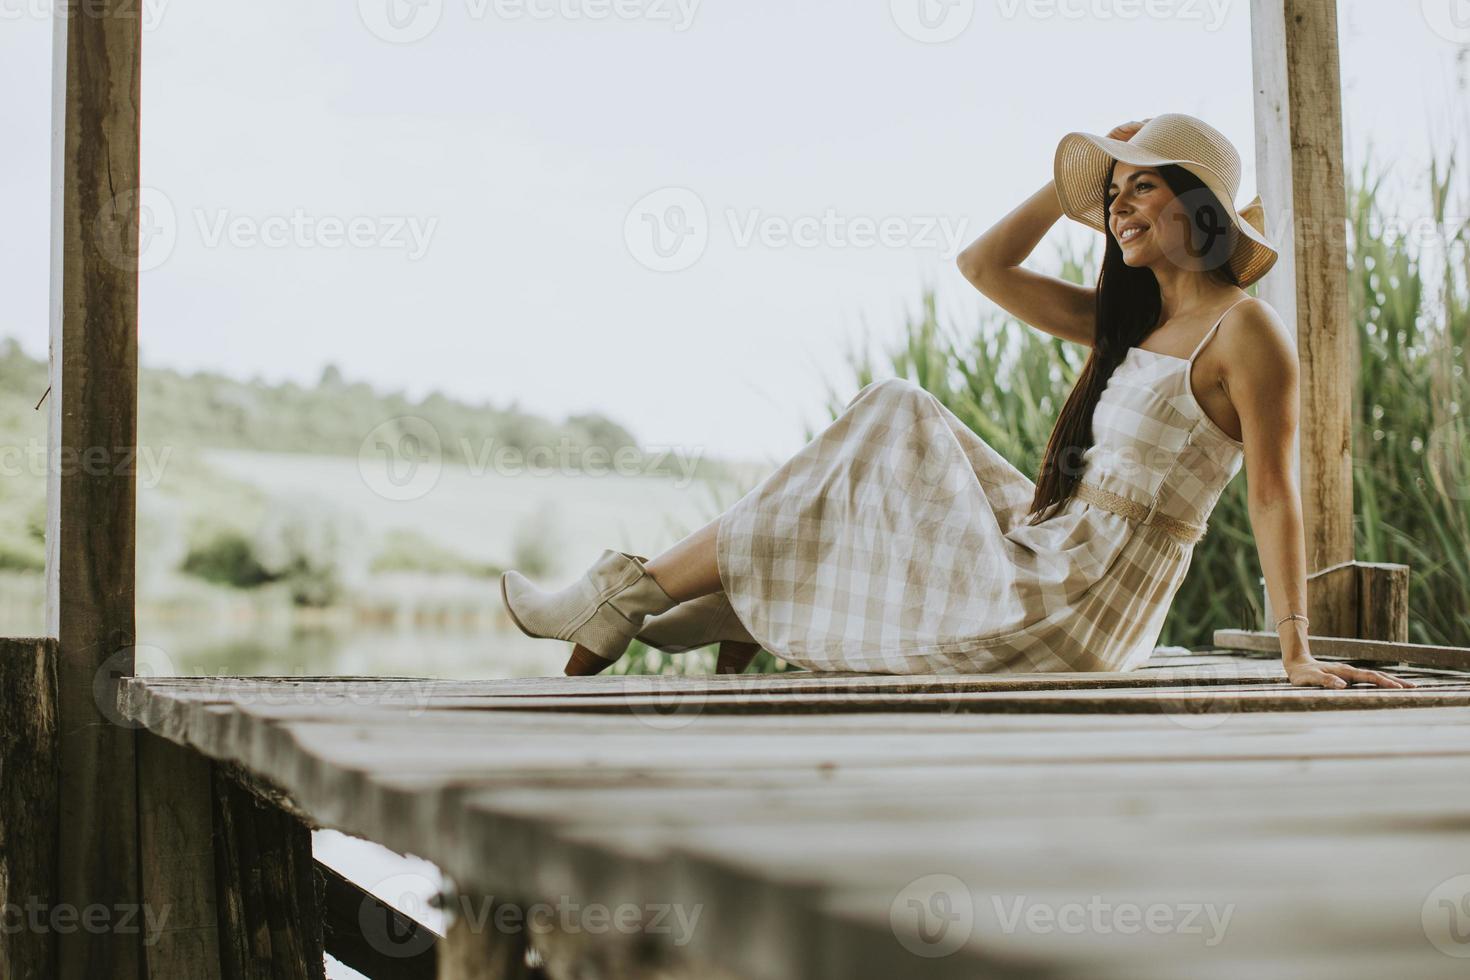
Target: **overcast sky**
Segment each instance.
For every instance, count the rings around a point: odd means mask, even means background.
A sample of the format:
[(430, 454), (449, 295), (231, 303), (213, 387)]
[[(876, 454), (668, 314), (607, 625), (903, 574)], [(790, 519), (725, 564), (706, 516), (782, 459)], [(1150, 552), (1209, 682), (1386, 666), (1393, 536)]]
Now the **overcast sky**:
[[(144, 364), (313, 381), (327, 362), (381, 386), (520, 405), (551, 416), (599, 410), (628, 425), (646, 444), (765, 459), (798, 449), (803, 423), (821, 423), (825, 378), (850, 391), (843, 354), (865, 331), (891, 338), (927, 282), (956, 317), (972, 318), (979, 302), (953, 269), (954, 251), (1047, 180), (1059, 136), (1173, 110), (1200, 115), (1236, 141), (1247, 161), (1242, 204), (1254, 190), (1248, 12), (1246, 0), (529, 0), (268, 0), (226, 5), (200, 0), (147, 0), (143, 79), (143, 173), (151, 224), (142, 262), (141, 347)], [(1348, 142), (1355, 161), (1371, 139), (1405, 182), (1419, 177), (1431, 141), (1466, 132), (1464, 98), (1454, 93), (1470, 28), (1451, 17), (1456, 0), (1344, 0), (1341, 17)], [(0, 0), (0, 125), (3, 129), (0, 331), (40, 354), (46, 347), (50, 54), (49, 0)]]

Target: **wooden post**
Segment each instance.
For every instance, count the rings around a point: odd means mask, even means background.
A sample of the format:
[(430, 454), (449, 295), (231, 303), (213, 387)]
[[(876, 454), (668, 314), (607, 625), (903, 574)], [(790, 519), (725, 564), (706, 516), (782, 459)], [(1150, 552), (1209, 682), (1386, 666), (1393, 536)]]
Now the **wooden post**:
[(221, 967), (218, 934), (213, 817), (212, 763), (202, 755), (144, 731), (138, 737), (141, 890), (150, 930), (144, 945), (147, 975), (151, 978), (188, 977), (192, 980), (219, 980)]
[[(1348, 308), (1346, 253), (1346, 189), (1344, 168), (1336, 0), (1252, 0), (1251, 18), (1258, 186), (1267, 212), (1268, 231), (1282, 251), (1276, 266), (1260, 281), (1260, 293), (1295, 330), (1301, 364), (1300, 435), (1298, 458), (1309, 572), (1351, 560), (1354, 554), (1351, 449), (1355, 340)], [(1324, 581), (1322, 591), (1312, 597), (1312, 633), (1352, 637), (1357, 624), (1355, 578), (1343, 576)]]
[(1408, 643), (1408, 623), (1410, 567), (1402, 564), (1357, 562), (1359, 619), (1357, 636), (1366, 639)]
[(229, 980), (253, 980), (257, 977), (271, 977), (277, 980), (325, 980), (322, 897), (313, 859), (310, 830), (292, 815), (260, 801), (215, 764), (213, 768), (213, 812), (220, 975)]
[[(101, 908), (113, 915), (139, 912), (134, 731), (112, 723), (103, 707), (111, 704), (117, 674), (131, 674), (134, 639), (134, 565), (137, 342), (137, 280), (141, 7), (130, 0), (90, 0), (85, 4), (60, 4), (54, 16), (51, 332), (47, 556), (47, 631), (58, 639), (60, 781), (58, 906), (79, 916)], [(58, 977), (135, 980), (141, 961), (141, 933), (132, 930), (88, 927), (58, 933)]]
[(0, 978), (7, 980), (48, 980), (56, 975), (55, 931), (47, 914), (54, 908), (58, 851), (58, 780), (56, 642), (50, 639), (0, 639), (0, 901), (5, 911), (0, 936)]
[(495, 910), (503, 904), (483, 898), (478, 901), (485, 904), (485, 922), (477, 926), (464, 916), (458, 915), (450, 919), (438, 958), (438, 980), (538, 980), (542, 975), (540, 971), (527, 965), (528, 937), (524, 928), (505, 931), (494, 927)]

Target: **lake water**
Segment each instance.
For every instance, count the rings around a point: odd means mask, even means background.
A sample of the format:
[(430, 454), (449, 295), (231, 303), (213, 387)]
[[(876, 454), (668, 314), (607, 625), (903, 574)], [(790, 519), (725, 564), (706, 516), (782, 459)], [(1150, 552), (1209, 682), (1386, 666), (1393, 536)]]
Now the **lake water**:
[[(393, 610), (392, 623), (370, 623), (330, 613), (263, 611), (243, 595), (170, 578), (150, 583), (174, 598), (154, 603), (140, 580), (140, 670), (187, 674), (343, 674), (489, 678), (560, 674), (569, 645), (525, 637), (507, 620), (494, 579), (453, 576), (382, 575), (363, 585), (363, 604)], [(607, 547), (652, 556), (717, 515), (759, 476), (747, 470), (744, 484), (693, 482), (667, 477), (506, 476), (446, 465), (433, 487), (415, 499), (397, 500), (382, 495), (355, 459), (213, 450), (204, 455), (209, 465), (282, 501), (317, 500), (355, 519), (373, 536), (395, 527), (411, 530), (467, 558), (508, 566), (529, 529), (552, 565), (544, 577), (550, 585), (568, 582)], [(316, 856), (374, 894), (442, 933), (442, 916), (429, 902), (445, 882), (433, 864), (331, 831), (317, 831), (313, 836)], [(354, 979), (362, 976), (337, 962), (328, 962), (329, 977)]]
[[(356, 606), (374, 615), (280, 610), (237, 590), (219, 589), (172, 574), (139, 581), (139, 641), (163, 672), (190, 674), (344, 674), (490, 678), (560, 673), (568, 645), (524, 637), (505, 615), (495, 578), (388, 572), (355, 583)], [(431, 488), (412, 499), (391, 499), (354, 458), (234, 451), (206, 451), (203, 458), (210, 467), (257, 488), (286, 508), (313, 504), (356, 523), (367, 537), (377, 538), (393, 529), (409, 530), (465, 558), (513, 568), (518, 550), (529, 546), (548, 566), (538, 579), (551, 587), (569, 582), (608, 548), (652, 556), (712, 519), (754, 483), (760, 472), (748, 467), (738, 483), (655, 476), (505, 475), (446, 464)]]

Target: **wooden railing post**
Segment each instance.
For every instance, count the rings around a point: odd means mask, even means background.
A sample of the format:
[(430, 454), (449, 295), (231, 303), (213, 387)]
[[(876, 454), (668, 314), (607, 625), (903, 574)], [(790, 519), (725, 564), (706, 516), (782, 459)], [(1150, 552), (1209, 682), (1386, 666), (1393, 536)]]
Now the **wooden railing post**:
[[(1308, 573), (1354, 559), (1351, 437), (1353, 384), (1359, 368), (1354, 362), (1355, 337), (1348, 306), (1346, 251), (1346, 200), (1336, 0), (1251, 0), (1251, 18), (1256, 138), (1257, 183), (1267, 212), (1268, 231), (1282, 251), (1278, 262), (1259, 284), (1259, 292), (1295, 330), (1301, 366), (1299, 472), (1305, 526)], [(1352, 636), (1357, 626), (1356, 579), (1343, 575), (1320, 582), (1311, 597), (1312, 634)]]
[[(58, 639), (58, 694), (60, 771), (58, 909), (91, 925), (57, 932), (57, 975), (65, 980), (135, 980), (141, 965), (141, 934), (111, 917), (139, 916), (135, 732), (108, 720), (116, 677), (133, 671), (138, 224), (141, 6), (132, 0), (91, 0), (84, 4), (57, 4), (54, 12), (50, 413), (48, 442), (47, 631)], [(98, 928), (98, 909), (108, 916)]]

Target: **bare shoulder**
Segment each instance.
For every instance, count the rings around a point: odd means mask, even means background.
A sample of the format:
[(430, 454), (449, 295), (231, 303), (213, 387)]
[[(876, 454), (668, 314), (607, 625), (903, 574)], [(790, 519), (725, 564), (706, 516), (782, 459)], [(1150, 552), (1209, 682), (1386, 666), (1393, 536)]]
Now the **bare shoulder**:
[(1227, 378), (1244, 374), (1256, 379), (1286, 380), (1294, 375), (1298, 364), (1296, 344), (1291, 332), (1273, 307), (1260, 297), (1247, 297), (1229, 310), (1221, 322), (1218, 340), (1221, 366)]

